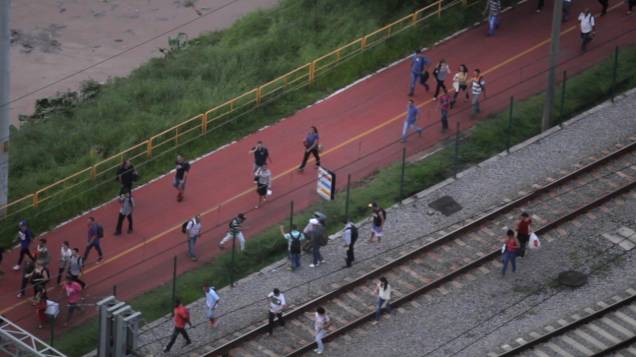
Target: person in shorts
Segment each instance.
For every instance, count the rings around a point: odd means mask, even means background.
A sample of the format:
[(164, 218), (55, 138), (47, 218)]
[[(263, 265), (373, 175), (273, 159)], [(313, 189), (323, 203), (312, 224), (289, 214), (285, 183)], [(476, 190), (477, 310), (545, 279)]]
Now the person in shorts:
[(381, 242), (381, 238), (383, 235), (383, 227), (386, 217), (386, 211), (379, 206), (377, 202), (373, 202), (368, 205), (373, 209), (372, 219), (373, 221), (371, 233), (369, 240), (369, 242), (373, 242), (375, 238), (379, 244)]
[(220, 298), (215, 290), (215, 288), (211, 286), (204, 286), (203, 289), (205, 295), (206, 301), (206, 308), (207, 308), (206, 312), (207, 318), (209, 322), (210, 327), (216, 327), (218, 324), (218, 320), (216, 319), (215, 312), (217, 306), (220, 300)]
[(176, 160), (176, 173), (174, 178), (173, 185), (178, 191), (177, 197), (177, 201), (180, 202), (183, 200), (187, 177), (189, 171), (191, 166), (189, 162), (183, 158), (183, 156), (179, 154)]

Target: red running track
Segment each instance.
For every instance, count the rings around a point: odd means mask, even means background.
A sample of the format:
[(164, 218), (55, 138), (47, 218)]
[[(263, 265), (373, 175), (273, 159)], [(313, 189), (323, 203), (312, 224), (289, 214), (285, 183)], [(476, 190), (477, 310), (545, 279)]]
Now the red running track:
[[(251, 135), (194, 163), (190, 175), (185, 200), (181, 203), (175, 202), (175, 191), (171, 186), (172, 174), (136, 190), (135, 233), (116, 237), (112, 236), (117, 216), (118, 204), (110, 203), (89, 213), (105, 226), (106, 235), (102, 242), (106, 260), (98, 266), (94, 251), (89, 258), (83, 279), (89, 284), (86, 293), (90, 302), (111, 294), (114, 284), (120, 299), (129, 299), (171, 280), (173, 255), (179, 258), (179, 274), (203, 264), (219, 254), (216, 244), (225, 232), (226, 221), (239, 212), (246, 212), (249, 226), (244, 232), (248, 238), (287, 217), (291, 199), (298, 211), (319, 200), (315, 192), (315, 173), (310, 164), (303, 175), (294, 171), (302, 155), (301, 142), (308, 128), (313, 125), (318, 126), (326, 150), (323, 156), (323, 166), (336, 171), (339, 178), (338, 187), (342, 188), (348, 174), (357, 181), (400, 159), (403, 145), (398, 142), (407, 101), (409, 61), (404, 61), (355, 85), (272, 126)], [(520, 100), (544, 89), (549, 45), (550, 13), (534, 14), (534, 4), (526, 3), (504, 14), (502, 24), (495, 37), (486, 38), (484, 24), (427, 51), (426, 55), (435, 61), (445, 57), (454, 71), (461, 62), (470, 68), (481, 68), (487, 79), (488, 96), (482, 103), (482, 118), (505, 109), (511, 95)], [(559, 71), (566, 69), (571, 75), (591, 66), (612, 53), (614, 47), (636, 43), (636, 20), (624, 14), (623, 1), (614, 1), (609, 15), (597, 19), (598, 32), (587, 54), (580, 55), (577, 23), (573, 20), (563, 26), (561, 41), (561, 64)], [(264, 206), (255, 211), (256, 194), (251, 175), (252, 159), (247, 150), (258, 140), (263, 140), (269, 148), (273, 161), (270, 168), (277, 177), (273, 184), (274, 197)], [(423, 109), (419, 125), (428, 127), (422, 136), (411, 136), (406, 147), (410, 156), (429, 149), (454, 133), (441, 134), (438, 120), (438, 111), (430, 95), (418, 86), (414, 99)], [(35, 331), (35, 314), (27, 299), (18, 300), (15, 296), (20, 283), (20, 273), (7, 271), (0, 287), (0, 312), (31, 331)], [(82, 216), (46, 234), (52, 254), (51, 272), (56, 273), (59, 246), (64, 239), (83, 252), (86, 236), (86, 217)], [(194, 263), (187, 259), (185, 239), (179, 228), (183, 221), (200, 212), (206, 232), (197, 244), (199, 262)], [(469, 104), (460, 100), (450, 117), (451, 129), (460, 121), (463, 130), (476, 123), (468, 115)], [(598, 7), (594, 0), (576, 2), (571, 14), (577, 15), (583, 6)], [(13, 251), (5, 257), (6, 266), (11, 267), (17, 259), (17, 252)], [(62, 300), (60, 288), (50, 291), (52, 299)], [(92, 312), (76, 318), (75, 323), (92, 316)]]

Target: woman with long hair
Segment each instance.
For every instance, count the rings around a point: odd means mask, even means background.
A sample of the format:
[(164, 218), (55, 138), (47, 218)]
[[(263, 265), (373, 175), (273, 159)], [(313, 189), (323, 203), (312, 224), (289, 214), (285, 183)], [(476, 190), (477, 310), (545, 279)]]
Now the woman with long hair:
[(391, 313), (391, 307), (390, 303), (391, 295), (391, 287), (385, 277), (381, 277), (378, 281), (376, 287), (375, 292), (377, 295), (376, 319), (375, 324), (380, 320), (381, 313), (383, 308), (383, 305), (387, 313)]
[(461, 64), (458, 71), (453, 78), (453, 87), (455, 92), (450, 105), (452, 110), (454, 106), (459, 95), (462, 90), (465, 95), (465, 100), (469, 100), (469, 95), (467, 89), (467, 84), (469, 79), (469, 75), (467, 65)]

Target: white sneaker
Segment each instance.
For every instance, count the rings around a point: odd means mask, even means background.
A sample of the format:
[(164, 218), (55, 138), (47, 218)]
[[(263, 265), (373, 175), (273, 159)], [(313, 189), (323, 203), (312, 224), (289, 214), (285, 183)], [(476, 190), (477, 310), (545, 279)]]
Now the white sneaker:
[(317, 265), (311, 264), (308, 266), (311, 268), (317, 267)]
[(13, 268), (14, 271), (16, 271), (20, 270), (20, 265), (15, 265)]
[(324, 264), (326, 261), (325, 260), (321, 260), (320, 263), (320, 264)]

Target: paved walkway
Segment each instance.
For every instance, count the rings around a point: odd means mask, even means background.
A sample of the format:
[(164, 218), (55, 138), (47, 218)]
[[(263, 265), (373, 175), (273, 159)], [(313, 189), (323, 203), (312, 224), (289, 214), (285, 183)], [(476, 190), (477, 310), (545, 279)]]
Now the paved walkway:
[[(93, 255), (89, 260), (84, 277), (89, 283), (88, 294), (95, 299), (108, 294), (116, 284), (119, 298), (128, 299), (170, 280), (172, 256), (179, 256), (179, 273), (192, 269), (220, 254), (215, 245), (225, 231), (226, 221), (239, 212), (247, 212), (249, 227), (246, 231), (248, 238), (288, 215), (290, 201), (294, 200), (296, 209), (301, 209), (318, 200), (314, 192), (315, 173), (309, 168), (303, 175), (294, 172), (301, 155), (301, 141), (309, 126), (318, 125), (325, 149), (323, 165), (335, 170), (341, 178), (351, 173), (356, 180), (369, 175), (379, 168), (399, 158), (402, 147), (397, 141), (407, 98), (408, 62), (402, 62), (277, 124), (256, 133), (194, 163), (185, 202), (175, 203), (170, 175), (160, 179), (134, 192), (138, 207), (135, 215), (136, 229), (134, 234), (115, 237), (111, 235), (117, 215), (117, 207), (113, 202), (90, 213), (106, 226), (106, 237), (102, 240), (107, 260), (97, 266)], [(549, 14), (535, 15), (528, 3), (503, 15), (503, 26), (495, 37), (486, 39), (484, 26), (469, 31), (428, 51), (427, 55), (434, 59), (446, 58), (453, 68), (464, 61), (471, 68), (478, 67), (485, 71), (488, 82), (489, 98), (483, 102), (484, 116), (505, 109), (510, 95), (521, 98), (541, 90), (545, 75), (532, 76), (543, 71), (547, 65)], [(611, 52), (615, 45), (633, 43), (636, 39), (634, 31), (619, 37), (622, 32), (636, 29), (636, 24), (624, 15), (620, 9), (599, 20), (599, 33), (592, 44), (593, 50), (582, 56), (578, 54), (578, 35), (573, 23), (565, 27), (562, 35), (563, 59), (571, 59), (563, 66), (572, 74), (592, 65)], [(268, 145), (274, 161), (271, 168), (276, 178), (273, 185), (274, 199), (262, 208), (253, 211), (256, 196), (251, 178), (251, 157), (246, 153), (256, 140), (262, 140)], [(0, 312), (30, 329), (34, 326), (32, 309), (25, 299), (16, 304), (15, 291), (19, 283), (19, 273), (7, 273), (0, 289)], [(430, 127), (421, 138), (412, 137), (406, 146), (410, 154), (424, 150), (444, 139), (437, 125), (437, 115), (429, 94), (420, 89), (414, 98), (425, 114), (422, 124)], [(196, 213), (202, 213), (206, 231), (199, 243), (200, 263), (193, 263), (185, 259), (185, 241), (179, 230), (182, 222)], [(56, 252), (61, 240), (70, 240), (72, 246), (82, 247), (85, 243), (86, 217), (80, 217), (46, 234), (52, 251)], [(451, 118), (451, 128), (460, 119), (463, 128), (471, 126), (476, 121), (467, 119), (467, 103), (460, 103)], [(595, 5), (592, 0), (575, 4), (574, 14), (584, 5)], [(10, 266), (16, 258), (14, 252), (5, 258)], [(365, 155), (384, 147), (381, 152), (372, 156)], [(59, 294), (59, 289), (54, 289), (52, 296)], [(346, 181), (340, 178), (339, 188)]]

